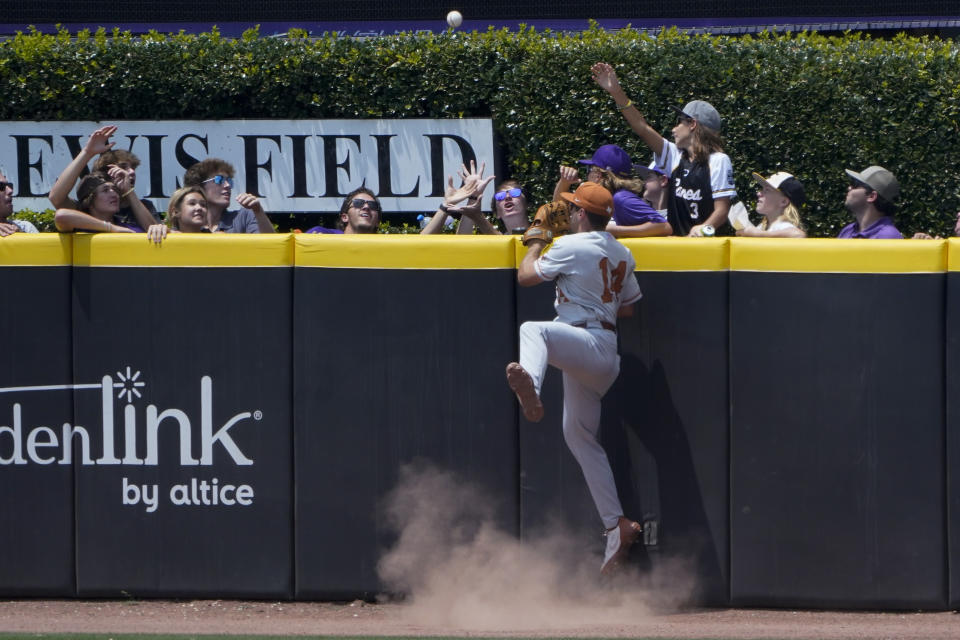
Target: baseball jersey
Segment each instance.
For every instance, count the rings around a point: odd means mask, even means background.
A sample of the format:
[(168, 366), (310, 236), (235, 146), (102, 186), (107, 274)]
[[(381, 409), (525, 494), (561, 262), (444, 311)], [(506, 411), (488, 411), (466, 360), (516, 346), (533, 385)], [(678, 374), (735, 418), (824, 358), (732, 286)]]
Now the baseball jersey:
[(693, 227), (704, 223), (714, 211), (714, 199), (726, 197), (732, 198), (736, 196), (733, 174), (732, 163), (726, 154), (719, 152), (710, 153), (708, 163), (694, 162), (672, 142), (665, 140), (661, 154), (654, 154), (654, 159), (658, 166), (665, 167), (670, 173), (668, 209), (668, 218), (675, 235), (688, 235)]
[(557, 320), (570, 324), (579, 322), (602, 321), (615, 324), (620, 307), (640, 300), (641, 292), (634, 272), (635, 262), (630, 251), (610, 234), (604, 231), (592, 231), (558, 237), (549, 248), (534, 264), (537, 274), (545, 280), (556, 281), (556, 296), (555, 305)]

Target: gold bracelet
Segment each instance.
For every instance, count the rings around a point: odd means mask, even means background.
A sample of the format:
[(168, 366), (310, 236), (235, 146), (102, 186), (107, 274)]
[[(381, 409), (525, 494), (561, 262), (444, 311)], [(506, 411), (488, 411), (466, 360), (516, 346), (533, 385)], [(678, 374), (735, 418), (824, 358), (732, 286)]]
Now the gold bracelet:
[(627, 103), (622, 106), (617, 105), (617, 110), (622, 111), (629, 107), (633, 106), (632, 100), (628, 99)]
[(134, 188), (132, 188), (129, 190), (120, 197), (125, 198), (134, 192)]

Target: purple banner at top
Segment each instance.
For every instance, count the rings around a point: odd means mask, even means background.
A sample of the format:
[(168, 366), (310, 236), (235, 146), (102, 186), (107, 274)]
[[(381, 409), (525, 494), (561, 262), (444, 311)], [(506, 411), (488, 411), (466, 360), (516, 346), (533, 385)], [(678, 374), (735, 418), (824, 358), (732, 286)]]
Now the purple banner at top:
[[(862, 17), (770, 17), (748, 18), (656, 19), (645, 18), (607, 19), (595, 20), (599, 26), (608, 30), (617, 30), (629, 27), (654, 32), (673, 26), (683, 30), (719, 33), (750, 33), (769, 29), (799, 31), (831, 31), (881, 29), (960, 28), (960, 15), (956, 16)], [(325, 22), (260, 22), (260, 33), (265, 36), (283, 36), (291, 29), (302, 29), (315, 38), (330, 33), (343, 37), (375, 37), (395, 35), (401, 33), (439, 33), (448, 30), (446, 22), (440, 20)], [(517, 31), (522, 24), (543, 31), (549, 29), (553, 31), (576, 32), (588, 29), (590, 21), (586, 19), (538, 19), (509, 21), (465, 20), (457, 31), (484, 31), (490, 28)], [(208, 32), (216, 23), (202, 22), (168, 22), (164, 23), (122, 23), (103, 25), (96, 23), (69, 23), (61, 25), (72, 33), (83, 29), (95, 30), (102, 26), (109, 31), (115, 27), (136, 34), (155, 30), (162, 33), (175, 33), (181, 31), (192, 33)], [(225, 37), (238, 37), (245, 31), (258, 25), (251, 22), (226, 22), (215, 25)], [(19, 31), (28, 32), (30, 24), (0, 24), (0, 36), (10, 36)], [(45, 33), (54, 33), (57, 27), (53, 24), (36, 24), (34, 28)]]

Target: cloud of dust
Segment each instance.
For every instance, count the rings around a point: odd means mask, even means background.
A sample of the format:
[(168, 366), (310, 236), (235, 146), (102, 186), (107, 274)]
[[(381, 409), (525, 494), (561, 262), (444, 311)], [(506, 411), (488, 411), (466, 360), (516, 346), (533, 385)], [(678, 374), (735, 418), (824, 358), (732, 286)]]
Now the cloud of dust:
[(545, 524), (543, 531), (526, 535), (523, 543), (494, 524), (495, 502), (478, 487), (457, 479), (454, 474), (419, 464), (402, 468), (398, 485), (385, 502), (387, 518), (399, 540), (379, 561), (378, 574), (390, 591), (407, 594), (406, 618), (413, 624), (476, 631), (566, 629), (610, 625), (636, 624), (689, 598), (694, 586), (691, 570), (678, 560), (656, 562), (654, 570), (643, 573), (626, 567), (612, 581), (600, 582), (599, 571), (604, 543), (599, 539), (595, 548), (587, 549), (554, 524)]

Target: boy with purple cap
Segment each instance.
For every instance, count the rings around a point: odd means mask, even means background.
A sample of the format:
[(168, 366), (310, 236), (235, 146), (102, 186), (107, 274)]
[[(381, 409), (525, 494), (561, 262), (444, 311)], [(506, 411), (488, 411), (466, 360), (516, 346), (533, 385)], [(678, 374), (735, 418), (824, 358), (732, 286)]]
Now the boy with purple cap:
[(896, 239), (903, 239), (902, 235), (895, 226), (892, 217), (897, 209), (893, 202), (899, 195), (899, 183), (891, 172), (880, 166), (871, 166), (860, 173), (847, 169), (846, 173), (851, 180), (845, 200), (845, 207), (855, 216), (855, 221), (842, 229), (837, 238)]
[[(645, 237), (670, 235), (671, 229), (664, 215), (656, 210), (642, 196), (645, 189), (645, 183), (632, 177), (634, 166), (628, 154), (619, 145), (609, 144), (598, 148), (591, 158), (580, 160), (579, 163), (590, 167), (587, 180), (601, 185), (613, 194), (614, 214), (607, 228), (608, 232), (617, 237)], [(580, 181), (577, 169), (572, 167), (560, 166), (560, 178), (554, 190), (554, 201), (560, 200), (573, 184)]]
[(632, 128), (653, 151), (656, 163), (670, 171), (671, 183), (667, 219), (675, 235), (696, 236), (713, 235), (716, 229), (726, 223), (732, 199), (736, 196), (731, 159), (723, 152), (720, 134), (722, 122), (716, 108), (703, 100), (690, 101), (683, 109), (672, 107), (680, 118), (673, 130), (674, 142), (667, 141), (650, 126), (621, 88), (615, 72), (609, 64), (600, 62), (591, 67), (593, 79), (614, 98), (619, 110)]

